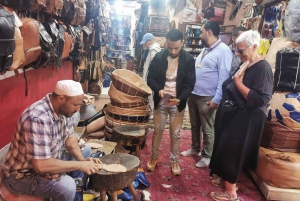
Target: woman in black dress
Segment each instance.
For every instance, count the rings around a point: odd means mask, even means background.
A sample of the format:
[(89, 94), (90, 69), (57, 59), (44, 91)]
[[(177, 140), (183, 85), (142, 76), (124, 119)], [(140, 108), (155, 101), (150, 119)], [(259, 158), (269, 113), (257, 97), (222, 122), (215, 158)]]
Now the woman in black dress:
[(240, 57), (243, 63), (233, 77), (224, 82), (222, 87), (222, 100), (219, 107), (215, 123), (216, 127), (214, 148), (210, 164), (211, 175), (218, 175), (212, 181), (213, 185), (225, 187), (225, 192), (213, 192), (210, 194), (211, 198), (218, 201), (229, 200), (233, 201), (238, 200), (236, 190), (236, 181), (238, 176), (244, 167), (254, 171), (256, 170), (259, 147), (264, 125), (266, 108), (272, 96), (273, 76), (271, 68), (267, 61), (263, 60), (258, 53), (258, 47), (260, 40), (259, 32), (250, 30), (242, 33), (236, 40), (237, 48), (235, 51), (236, 55)]

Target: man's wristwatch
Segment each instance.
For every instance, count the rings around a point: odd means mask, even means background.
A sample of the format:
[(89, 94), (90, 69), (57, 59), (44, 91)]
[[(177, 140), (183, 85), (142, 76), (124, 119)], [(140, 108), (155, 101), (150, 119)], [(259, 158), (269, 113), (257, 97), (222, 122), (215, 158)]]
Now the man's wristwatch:
[(180, 99), (177, 99), (178, 101), (177, 105), (181, 104), (180, 103)]

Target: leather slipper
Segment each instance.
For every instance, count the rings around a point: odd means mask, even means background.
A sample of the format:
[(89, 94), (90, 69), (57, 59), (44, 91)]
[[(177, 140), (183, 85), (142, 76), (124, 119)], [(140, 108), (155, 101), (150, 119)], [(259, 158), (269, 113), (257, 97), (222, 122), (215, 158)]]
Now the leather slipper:
[(211, 192), (210, 195), (211, 198), (216, 201), (239, 201), (239, 199), (238, 198), (234, 198), (231, 196), (226, 192)]

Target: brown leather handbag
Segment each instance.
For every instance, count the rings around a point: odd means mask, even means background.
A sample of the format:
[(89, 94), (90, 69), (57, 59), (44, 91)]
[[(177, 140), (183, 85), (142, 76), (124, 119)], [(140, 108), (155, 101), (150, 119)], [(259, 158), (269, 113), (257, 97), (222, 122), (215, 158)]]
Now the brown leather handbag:
[(30, 18), (21, 18), (23, 25), (20, 29), (23, 40), (24, 50), (25, 56), (25, 60), (23, 64), (19, 67), (23, 67), (27, 66), (33, 62), (37, 60), (40, 55), (41, 51), (40, 43), (39, 30), (39, 25), (38, 21), (35, 20)]
[[(22, 24), (12, 8), (3, 6), (4, 9), (13, 14), (14, 14), (15, 18), (15, 30), (14, 34), (15, 44), (15, 49), (13, 55), (13, 60), (12, 65), (7, 69), (11, 71), (14, 70), (15, 70), (20, 67), (23, 63), (25, 59), (24, 52), (23, 42), (23, 38), (21, 34), (19, 26), (23, 25)], [(17, 24), (19, 21), (21, 24)]]
[(63, 8), (63, 0), (45, 0), (47, 1), (46, 5), (47, 3), (47, 7), (46, 12), (52, 15), (59, 16), (61, 15), (61, 12)]
[(260, 147), (259, 155), (258, 160), (258, 166), (256, 172), (257, 176), (261, 179), (268, 184), (276, 187), (283, 188), (300, 189), (300, 171), (299, 173), (300, 165), (300, 153), (280, 152)]
[(75, 11), (75, 15), (71, 23), (73, 25), (83, 25), (84, 21), (85, 23), (86, 13), (86, 7), (85, 0), (77, 0), (74, 4)]
[(15, 41), (15, 50), (13, 56), (13, 62), (11, 66), (8, 70), (15, 70), (17, 69), (24, 63), (25, 59), (23, 43), (23, 38), (22, 36), (19, 28), (15, 27), (15, 36), (14, 34)]
[(32, 10), (36, 10), (39, 11), (44, 8), (46, 8), (47, 3), (46, 0), (34, 0), (32, 6)]
[(62, 26), (65, 28), (64, 37), (65, 40), (62, 54), (62, 59), (67, 59), (69, 56), (69, 54), (71, 50), (71, 40), (69, 35), (67, 31), (66, 32), (66, 28), (63, 24)]

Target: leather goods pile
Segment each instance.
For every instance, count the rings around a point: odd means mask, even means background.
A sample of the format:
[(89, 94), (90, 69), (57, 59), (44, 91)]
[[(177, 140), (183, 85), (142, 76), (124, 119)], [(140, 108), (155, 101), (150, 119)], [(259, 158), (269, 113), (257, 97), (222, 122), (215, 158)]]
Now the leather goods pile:
[(147, 86), (146, 82), (138, 75), (132, 71), (124, 69), (115, 69), (112, 74), (112, 83), (109, 89), (108, 93), (110, 97), (111, 103), (107, 105), (106, 112), (105, 134), (108, 139), (111, 139), (113, 129), (115, 126), (126, 125), (136, 125), (145, 128), (145, 134), (147, 133), (148, 129), (149, 118), (151, 114), (148, 104), (148, 96), (152, 93), (151, 89)]
[[(65, 0), (0, 0), (0, 39), (1, 43), (0, 54), (0, 74), (4, 74), (8, 71), (15, 71), (15, 75), (19, 73), (18, 69), (23, 69), (26, 86), (26, 96), (27, 94), (27, 79), (25, 73), (25, 69), (31, 68), (36, 69), (51, 66), (58, 68), (65, 66), (70, 68), (71, 64), (74, 68), (74, 80), (81, 82), (85, 93), (89, 92), (100, 96), (102, 88), (102, 73), (101, 71), (102, 49), (106, 44), (108, 40), (104, 35), (108, 34), (109, 20), (109, 14), (105, 9), (109, 2), (102, 0), (77, 0), (73, 1)], [(65, 61), (70, 61), (65, 65), (63, 65)]]

